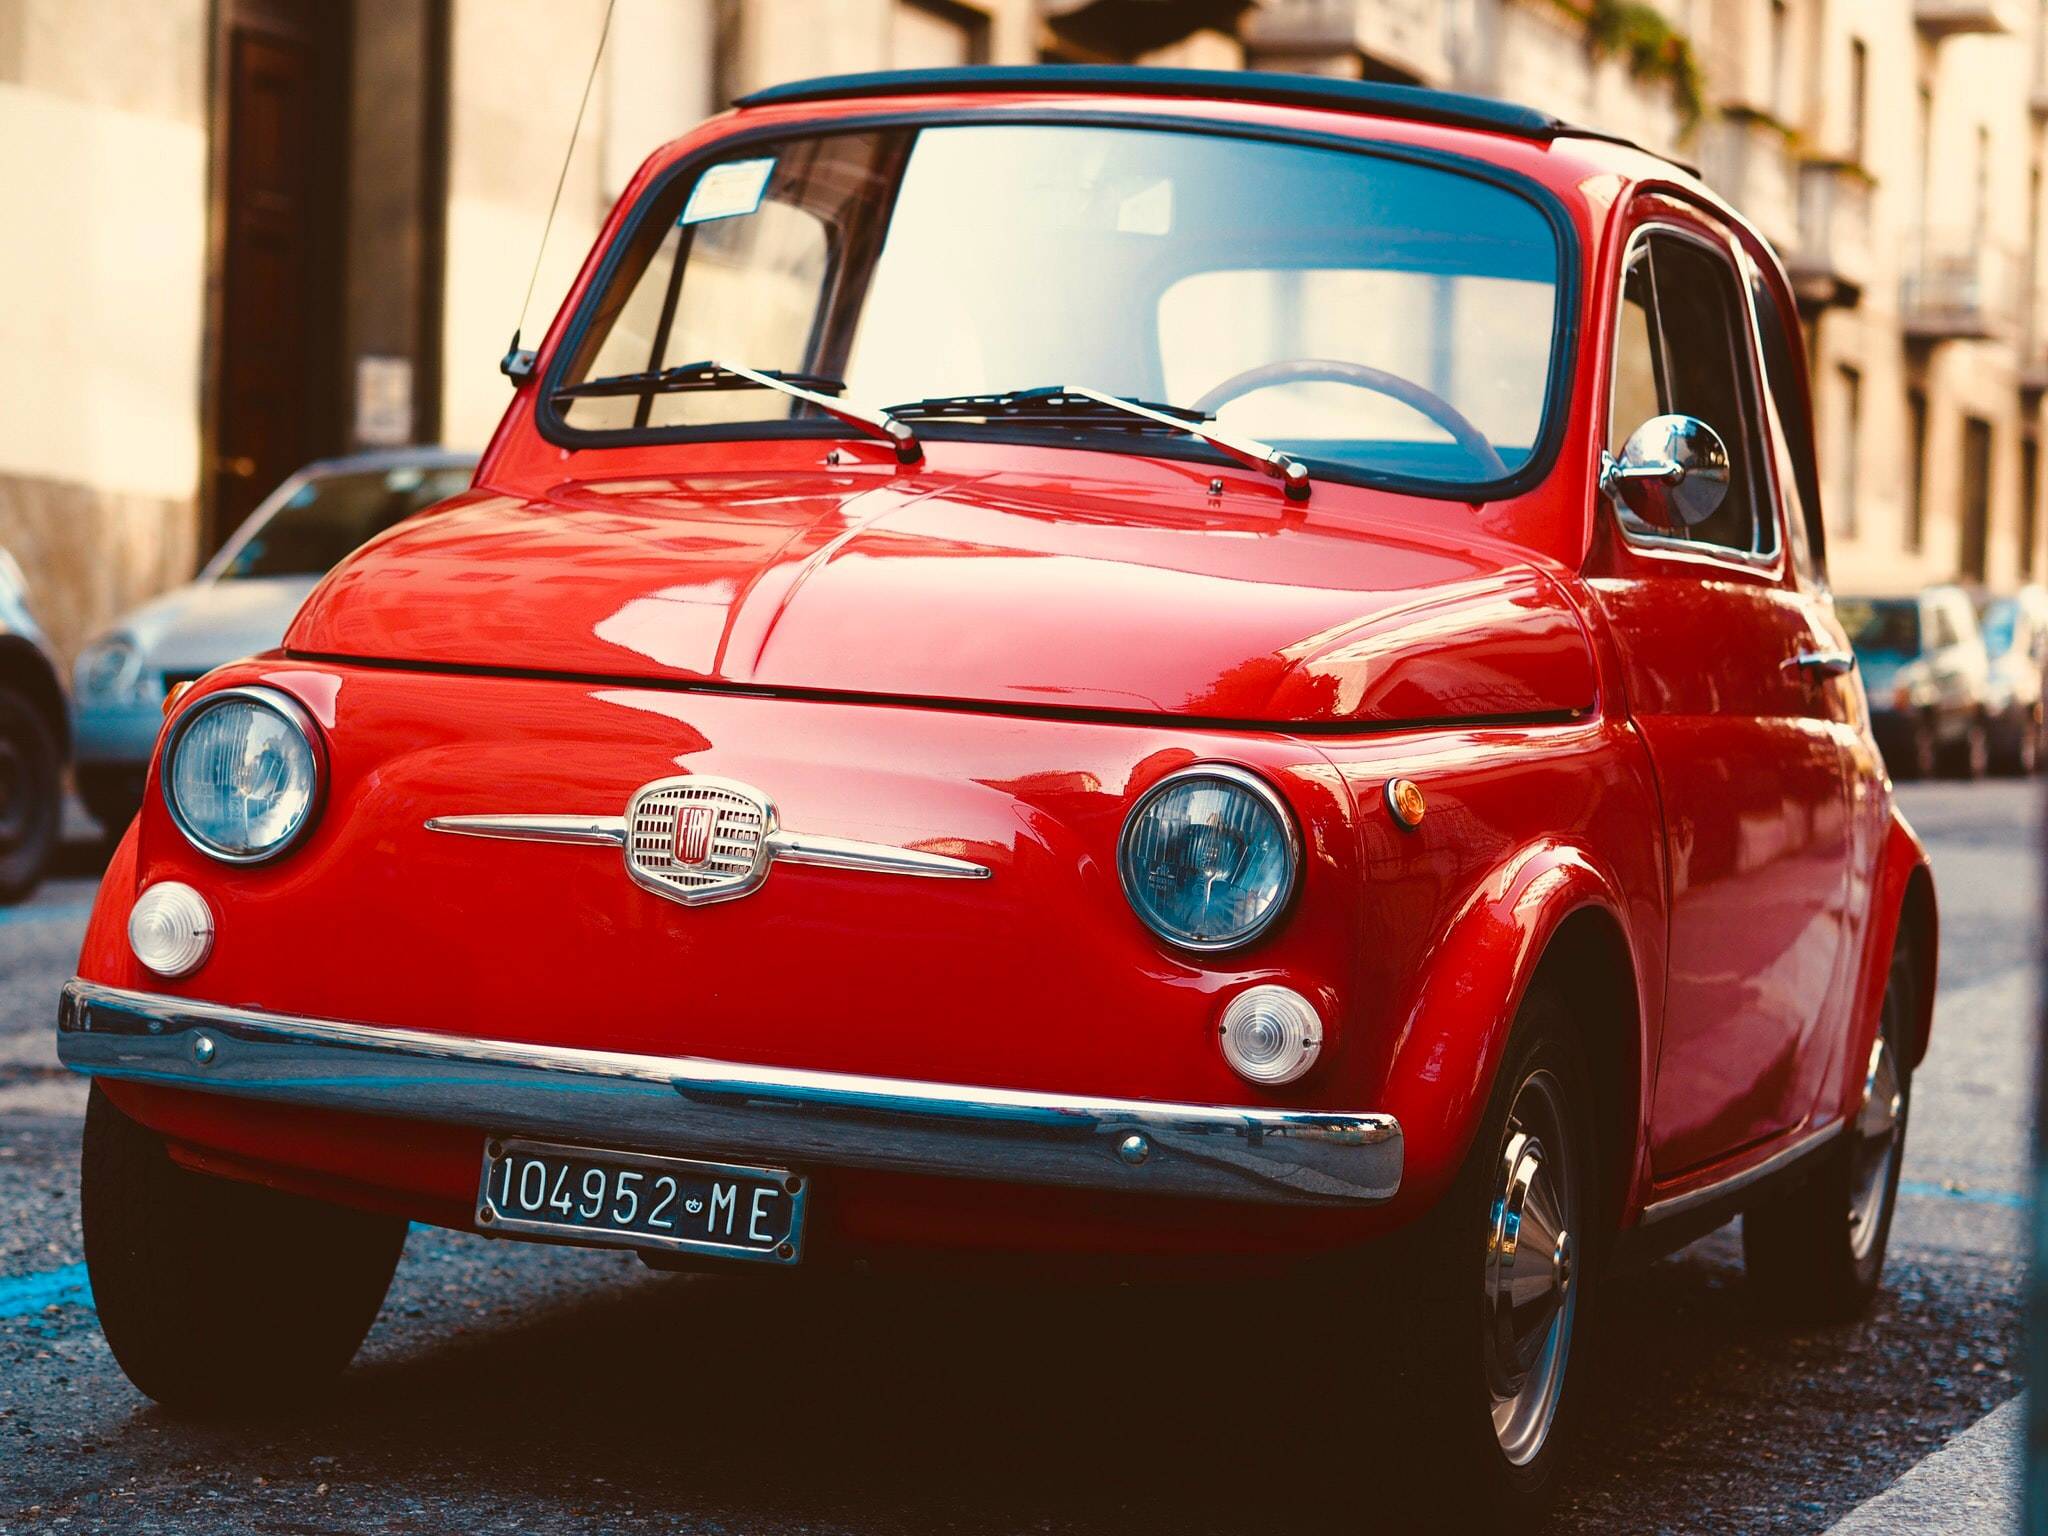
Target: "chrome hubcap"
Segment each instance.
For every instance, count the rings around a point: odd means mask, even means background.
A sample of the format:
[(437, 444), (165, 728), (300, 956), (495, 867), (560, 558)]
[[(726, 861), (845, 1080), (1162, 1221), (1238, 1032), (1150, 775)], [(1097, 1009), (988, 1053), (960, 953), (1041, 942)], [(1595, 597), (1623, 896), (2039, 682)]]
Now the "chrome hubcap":
[(1849, 1218), (1851, 1251), (1859, 1261), (1868, 1257), (1876, 1242), (1890, 1188), (1890, 1176), (1898, 1148), (1903, 1110), (1903, 1091), (1896, 1058), (1882, 1029), (1873, 1043), (1866, 1072), (1862, 1103), (1855, 1122), (1856, 1142), (1853, 1154)]
[(1495, 1430), (1502, 1452), (1517, 1466), (1533, 1460), (1545, 1443), (1561, 1393), (1575, 1307), (1576, 1238), (1574, 1232), (1576, 1187), (1559, 1083), (1544, 1071), (1523, 1083), (1511, 1114), (1492, 1208), (1484, 1277), (1484, 1358)]

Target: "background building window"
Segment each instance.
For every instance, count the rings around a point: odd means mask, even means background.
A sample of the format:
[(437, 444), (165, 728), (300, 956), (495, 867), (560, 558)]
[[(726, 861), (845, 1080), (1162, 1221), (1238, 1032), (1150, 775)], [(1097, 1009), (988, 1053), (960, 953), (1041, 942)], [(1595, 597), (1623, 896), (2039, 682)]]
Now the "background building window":
[(1994, 428), (1989, 421), (1974, 416), (1965, 419), (1960, 507), (1961, 519), (1958, 567), (1962, 580), (1981, 583), (1986, 579)]
[(1869, 54), (1867, 42), (1859, 38), (1851, 40), (1849, 65), (1850, 131), (1850, 157), (1859, 166), (1867, 164), (1868, 72)]
[(2020, 500), (2018, 526), (2018, 570), (2022, 579), (2031, 579), (2035, 573), (2038, 524), (2039, 476), (2039, 441), (2034, 435), (2028, 435), (2021, 442), (2020, 475)]
[(1862, 381), (1860, 371), (1844, 364), (1838, 368), (1839, 396), (1834, 449), (1837, 521), (1844, 536), (1854, 537), (1858, 531), (1859, 519), (1858, 501), (1862, 403), (1861, 398)]
[(1925, 479), (1928, 427), (1928, 403), (1925, 391), (1915, 387), (1907, 393), (1907, 495), (1904, 546), (1908, 552), (1917, 553), (1923, 549), (1925, 529)]

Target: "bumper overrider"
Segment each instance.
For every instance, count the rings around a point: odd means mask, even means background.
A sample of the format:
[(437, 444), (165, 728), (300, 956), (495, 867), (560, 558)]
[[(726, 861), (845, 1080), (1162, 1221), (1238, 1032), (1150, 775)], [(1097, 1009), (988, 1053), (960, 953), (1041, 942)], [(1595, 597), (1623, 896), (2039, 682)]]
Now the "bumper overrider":
[(1391, 1115), (1091, 1098), (503, 1041), (291, 1016), (72, 980), (60, 996), (59, 1055), (66, 1065), (85, 1074), (260, 1101), (391, 1116), (650, 1152), (893, 1170), (1022, 1183), (1284, 1205), (1360, 1206), (1384, 1202), (1398, 1193), (1403, 1167), (1402, 1128)]

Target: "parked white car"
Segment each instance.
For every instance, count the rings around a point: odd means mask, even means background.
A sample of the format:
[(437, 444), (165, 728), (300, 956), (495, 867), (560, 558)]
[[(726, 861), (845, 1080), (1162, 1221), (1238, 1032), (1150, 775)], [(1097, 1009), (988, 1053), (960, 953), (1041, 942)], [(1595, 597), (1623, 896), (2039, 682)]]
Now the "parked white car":
[(75, 777), (82, 800), (111, 836), (123, 830), (140, 805), (146, 768), (160, 727), (166, 691), (224, 663), (277, 646), (300, 604), (327, 570), (362, 543), (411, 514), (468, 488), (475, 457), (438, 448), (410, 448), (314, 462), (292, 476), (263, 501), (193, 581), (141, 605), (86, 647), (73, 670), (76, 717)]

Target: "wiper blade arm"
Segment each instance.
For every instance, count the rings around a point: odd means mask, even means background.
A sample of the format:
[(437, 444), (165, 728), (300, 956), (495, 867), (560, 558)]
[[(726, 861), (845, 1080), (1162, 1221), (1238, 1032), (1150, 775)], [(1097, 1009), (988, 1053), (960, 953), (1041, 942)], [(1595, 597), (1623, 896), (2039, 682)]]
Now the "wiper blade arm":
[(1308, 469), (1304, 462), (1256, 439), (1223, 432), (1207, 424), (1207, 418), (1186, 419), (1186, 413), (1170, 414), (1156, 407), (1098, 391), (1085, 385), (1065, 385), (1067, 392), (1192, 435), (1248, 467), (1258, 469), (1280, 480), (1286, 496), (1292, 500), (1307, 500), (1311, 490)]
[(653, 371), (609, 376), (556, 390), (556, 398), (610, 396), (758, 387), (773, 390), (804, 402), (849, 425), (892, 445), (900, 463), (916, 463), (922, 458), (922, 447), (911, 428), (884, 410), (863, 407), (819, 391), (843, 391), (845, 381), (827, 376), (777, 370), (756, 370), (739, 365), (710, 360)]
[(1207, 414), (1190, 408), (1133, 400), (1078, 385), (1063, 385), (985, 394), (942, 397), (892, 406), (893, 415), (927, 419), (960, 418), (976, 419), (1017, 418), (1057, 421), (1114, 414), (1196, 437), (1238, 462), (1278, 478), (1290, 500), (1306, 500), (1311, 490), (1306, 464), (1262, 442), (1216, 429)]

